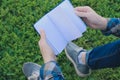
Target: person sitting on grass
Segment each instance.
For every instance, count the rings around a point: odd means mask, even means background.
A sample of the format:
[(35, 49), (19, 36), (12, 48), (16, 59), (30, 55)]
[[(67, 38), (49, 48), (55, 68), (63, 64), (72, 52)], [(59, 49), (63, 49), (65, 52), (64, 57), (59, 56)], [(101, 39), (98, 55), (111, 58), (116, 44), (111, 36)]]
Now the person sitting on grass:
[(44, 30), (39, 31), (41, 32), (41, 38), (39, 42), (39, 45), (41, 52), (44, 62), (44, 64), (42, 66), (35, 63), (30, 62), (24, 63), (23, 68), (22, 67), (23, 72), (28, 79), (29, 80), (64, 80), (64, 78), (62, 74), (61, 70), (57, 62), (56, 61), (56, 57), (52, 49), (48, 44), (46, 41), (46, 36)]
[[(86, 50), (82, 48), (71, 42), (67, 44), (66, 49), (65, 47), (65, 52), (68, 58), (73, 64), (75, 68), (77, 74), (82, 77), (86, 77), (86, 76), (90, 75), (92, 69), (93, 70), (105, 68), (110, 68), (119, 67), (120, 65), (120, 40), (117, 40), (117, 41), (93, 48), (92, 50)], [(41, 51), (45, 64), (41, 65), (43, 66), (41, 68), (38, 64), (32, 63), (25, 63), (23, 67), (23, 71), (26, 76), (30, 79), (30, 78), (35, 77), (37, 77), (32, 80), (38, 80), (38, 78), (44, 80), (64, 80), (64, 78), (61, 71), (59, 66), (56, 61), (56, 56), (55, 56), (53, 51), (47, 43), (46, 40), (45, 36), (45, 32), (43, 31), (41, 31), (41, 39), (39, 42), (39, 44)], [(94, 29), (96, 29), (101, 30), (104, 35), (108, 35), (112, 34), (118, 37), (120, 37), (120, 19), (118, 18), (105, 18), (99, 15), (91, 8), (87, 6), (83, 6), (81, 7), (77, 7), (75, 8), (75, 12), (78, 16), (82, 17), (83, 21), (89, 26)], [(40, 74), (39, 72), (40, 69)]]

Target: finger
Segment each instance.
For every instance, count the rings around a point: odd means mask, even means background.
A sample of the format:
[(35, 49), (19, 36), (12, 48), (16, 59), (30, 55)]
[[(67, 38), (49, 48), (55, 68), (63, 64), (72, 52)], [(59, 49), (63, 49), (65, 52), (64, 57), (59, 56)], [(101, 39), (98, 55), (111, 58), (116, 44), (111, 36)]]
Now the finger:
[(75, 14), (81, 17), (87, 17), (87, 13), (85, 12), (83, 12), (75, 11)]
[(44, 30), (42, 28), (40, 31), (41, 39), (46, 39), (46, 35)]
[(89, 20), (88, 22), (87, 18), (82, 18), (82, 19), (85, 23), (88, 27), (89, 25)]
[(91, 22), (84, 18), (83, 20), (86, 24), (88, 26), (92, 28), (93, 24)]
[(46, 39), (45, 31), (42, 29), (40, 29), (40, 35), (41, 37), (38, 43), (39, 45), (39, 46), (45, 43)]
[(90, 10), (90, 7), (86, 6), (82, 6), (80, 7), (76, 7), (75, 10), (78, 11), (82, 12), (86, 12)]

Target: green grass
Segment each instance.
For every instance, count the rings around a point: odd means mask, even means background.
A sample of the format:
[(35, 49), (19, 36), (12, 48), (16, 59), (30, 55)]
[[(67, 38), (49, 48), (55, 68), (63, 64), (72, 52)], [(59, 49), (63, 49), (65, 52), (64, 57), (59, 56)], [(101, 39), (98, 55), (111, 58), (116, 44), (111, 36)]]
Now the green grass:
[[(38, 45), (38, 41), (40, 38), (37, 32), (33, 29), (33, 24), (44, 15), (61, 2), (61, 0), (0, 0), (0, 80), (26, 80), (21, 68), (22, 68), (23, 63), (28, 62), (34, 62), (39, 64), (43, 64), (43, 60), (40, 53)], [(58, 63), (59, 63), (61, 67), (66, 80), (119, 80), (120, 78), (120, 68), (108, 69), (103, 69), (92, 71), (91, 75), (85, 78), (82, 78), (78, 77), (71, 62), (66, 58), (64, 51), (58, 57)], [(105, 17), (120, 17), (120, 8), (119, 6), (120, 0), (71, 0), (74, 6), (89, 6), (93, 8), (96, 12)], [(112, 36), (107, 37), (103, 35), (100, 31), (93, 30), (89, 28), (88, 29), (86, 33), (85, 33), (83, 37), (74, 41), (77, 44), (87, 49), (91, 49), (97, 46), (102, 45), (115, 40), (117, 39), (116, 37)]]

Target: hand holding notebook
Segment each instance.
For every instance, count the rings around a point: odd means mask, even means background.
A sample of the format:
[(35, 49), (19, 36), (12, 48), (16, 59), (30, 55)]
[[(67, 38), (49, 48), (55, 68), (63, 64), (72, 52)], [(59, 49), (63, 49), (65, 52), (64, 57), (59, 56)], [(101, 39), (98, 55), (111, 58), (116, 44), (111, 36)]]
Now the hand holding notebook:
[(40, 34), (40, 29), (44, 29), (46, 34), (48, 44), (50, 45), (56, 55), (62, 52), (63, 48), (64, 49), (68, 42), (72, 41), (73, 40), (82, 36), (82, 33), (86, 31), (86, 26), (84, 22), (74, 13), (74, 9), (72, 5), (69, 1), (70, 0), (64, 0), (64, 1), (51, 11), (44, 16), (34, 24), (34, 26), (38, 33)]

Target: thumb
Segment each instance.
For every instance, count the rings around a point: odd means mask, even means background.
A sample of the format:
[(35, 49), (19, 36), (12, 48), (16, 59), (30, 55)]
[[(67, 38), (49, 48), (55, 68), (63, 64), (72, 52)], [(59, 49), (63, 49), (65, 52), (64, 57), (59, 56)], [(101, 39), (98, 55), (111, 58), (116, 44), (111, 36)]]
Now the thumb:
[(75, 10), (75, 14), (81, 17), (87, 17), (87, 13), (85, 12), (80, 12)]
[(41, 39), (46, 39), (46, 35), (44, 30), (42, 28), (40, 31)]

